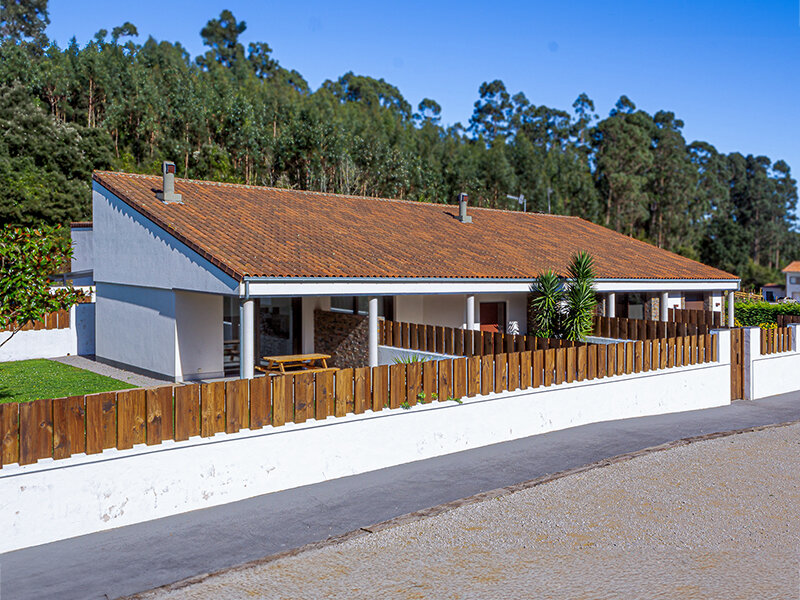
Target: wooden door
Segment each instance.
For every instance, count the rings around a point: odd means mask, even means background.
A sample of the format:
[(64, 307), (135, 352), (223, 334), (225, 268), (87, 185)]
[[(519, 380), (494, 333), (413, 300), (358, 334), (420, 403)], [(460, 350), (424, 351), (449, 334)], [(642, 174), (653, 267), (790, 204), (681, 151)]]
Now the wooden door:
[(482, 331), (503, 333), (505, 321), (505, 302), (480, 302), (480, 330)]
[(744, 337), (742, 328), (734, 328), (730, 330), (731, 334), (731, 400), (744, 399)]

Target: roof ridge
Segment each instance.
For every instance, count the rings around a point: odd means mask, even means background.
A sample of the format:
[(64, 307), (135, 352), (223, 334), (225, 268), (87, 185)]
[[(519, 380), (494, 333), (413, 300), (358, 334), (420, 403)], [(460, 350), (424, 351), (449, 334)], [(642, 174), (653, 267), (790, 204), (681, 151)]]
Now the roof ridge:
[[(195, 184), (269, 191), (298, 193), (331, 197), (338, 197), (361, 200), (379, 201), (409, 204), (417, 206), (442, 206), (457, 207), (449, 202), (430, 202), (422, 200), (411, 200), (385, 197), (381, 196), (366, 196), (351, 194), (346, 194), (289, 188), (282, 188), (270, 186), (193, 179), (176, 177), (175, 181)], [(110, 175), (144, 179), (161, 177), (158, 175), (144, 174), (119, 171), (95, 170), (93, 174), (101, 175), (106, 174)], [(574, 215), (562, 215), (531, 211), (525, 211), (518, 214), (546, 217), (561, 218), (572, 218), (587, 221), (581, 217)], [(507, 213), (517, 213), (520, 212), (500, 208), (469, 206), (469, 210), (488, 211)]]

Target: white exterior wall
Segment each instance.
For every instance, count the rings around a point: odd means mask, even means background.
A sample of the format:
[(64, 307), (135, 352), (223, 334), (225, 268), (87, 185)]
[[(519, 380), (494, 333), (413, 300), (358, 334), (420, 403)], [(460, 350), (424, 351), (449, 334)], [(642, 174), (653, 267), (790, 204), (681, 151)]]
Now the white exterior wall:
[[(395, 297), (395, 321), (460, 328), (466, 328), (466, 294), (437, 294), (433, 295), (404, 295)], [(475, 294), (475, 314), (476, 326), (480, 320), (480, 302), (506, 302), (506, 327), (509, 321), (516, 321), (522, 334), (527, 332), (527, 293), (509, 293), (505, 294)]]
[[(70, 327), (62, 329), (20, 331), (8, 342), (0, 348), (0, 362), (45, 358), (51, 358), (69, 355), (90, 355), (95, 353), (95, 306), (92, 302), (73, 306), (70, 310)], [(11, 332), (0, 332), (0, 340), (5, 340)]]
[[(800, 300), (800, 272), (791, 272), (786, 274), (786, 297), (798, 300)], [(795, 283), (792, 283), (794, 279)]]
[(102, 283), (97, 283), (96, 308), (96, 354), (99, 359), (110, 361), (114, 364), (129, 365), (153, 375), (171, 379), (176, 378), (176, 330), (175, 293), (170, 290)]
[[(78, 455), (65, 460), (46, 459), (32, 465), (4, 467), (0, 472), (0, 553), (230, 502), (282, 490), (592, 422), (721, 406), (729, 403), (729, 364), (722, 362), (610, 378), (464, 399), (462, 405), (452, 402), (417, 405), (409, 410), (395, 409), (270, 428), (148, 447), (143, 444), (127, 451), (108, 450), (99, 455)], [(720, 357), (726, 340), (722, 333)]]
[(754, 400), (771, 396), (800, 390), (800, 352), (798, 352), (798, 334), (800, 334), (800, 325), (792, 323), (792, 350), (788, 352), (764, 355), (760, 354), (760, 328), (756, 327), (745, 328), (744, 337), (745, 400)]
[(157, 288), (230, 294), (238, 293), (239, 283), (211, 263), (158, 227), (95, 182), (93, 186), (93, 220), (95, 260), (94, 277), (97, 282)]
[[(92, 270), (94, 266), (93, 227), (75, 227), (71, 229), (71, 237), (73, 252), (70, 270), (76, 272), (88, 270)], [(93, 285), (93, 277), (80, 277), (73, 280), (74, 285)]]
[(224, 376), (223, 355), (223, 296), (185, 292), (175, 292), (176, 335), (177, 339), (175, 364), (177, 365), (175, 376), (176, 381), (187, 381), (197, 379), (220, 377)]

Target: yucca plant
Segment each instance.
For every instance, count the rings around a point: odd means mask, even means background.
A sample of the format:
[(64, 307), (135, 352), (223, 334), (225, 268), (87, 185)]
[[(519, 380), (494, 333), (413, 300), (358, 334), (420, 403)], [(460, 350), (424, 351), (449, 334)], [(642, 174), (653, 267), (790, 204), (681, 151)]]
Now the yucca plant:
[(550, 338), (557, 337), (561, 328), (561, 316), (563, 297), (562, 283), (557, 274), (550, 269), (538, 275), (531, 287), (533, 295), (532, 303), (535, 311), (535, 323), (536, 329), (534, 333), (537, 337)]
[(577, 341), (582, 340), (592, 332), (593, 326), (592, 318), (596, 302), (594, 287), (596, 277), (593, 258), (586, 252), (580, 252), (573, 256), (568, 272), (567, 282), (562, 282), (561, 278), (551, 270), (544, 271), (534, 280), (531, 289), (533, 295), (532, 305), (535, 312), (534, 321), (535, 329), (534, 333), (537, 337), (562, 338)]
[(593, 258), (586, 252), (581, 252), (573, 257), (569, 270), (570, 279), (566, 293), (566, 309), (562, 324), (564, 338), (575, 341), (582, 341), (593, 331), (593, 313), (597, 303), (594, 288), (596, 278)]

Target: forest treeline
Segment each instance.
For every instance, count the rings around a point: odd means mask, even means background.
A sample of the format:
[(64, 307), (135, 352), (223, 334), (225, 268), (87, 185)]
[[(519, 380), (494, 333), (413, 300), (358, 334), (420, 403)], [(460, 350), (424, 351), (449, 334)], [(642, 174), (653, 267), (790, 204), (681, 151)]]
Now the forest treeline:
[(682, 134), (683, 122), (667, 109), (649, 115), (624, 94), (606, 117), (597, 116), (592, 99), (581, 93), (569, 110), (538, 105), (498, 80), (482, 83), (468, 124), (443, 125), (440, 104), (426, 97), (415, 109), (395, 86), (381, 79), (347, 73), (312, 90), (300, 73), (280, 65), (266, 41), (244, 45), (239, 40), (247, 25), (225, 10), (199, 32), (208, 51), (193, 58), (181, 44), (141, 37), (131, 22), (100, 32), (83, 47), (73, 39), (64, 49), (46, 38), (47, 0), (17, 0), (0, 4), (0, 221), (6, 224), (62, 223), (91, 217), (90, 178), (93, 168), (158, 174), (162, 160), (174, 160), (182, 177), (446, 203), (466, 191), (474, 205), (522, 211), (522, 206), (506, 196), (525, 194), (528, 210), (577, 215), (651, 243), (741, 275), (749, 286), (779, 277), (777, 270), (800, 255), (800, 241), (794, 227), (798, 188), (785, 161), (743, 153), (723, 154), (705, 141), (688, 142)]

